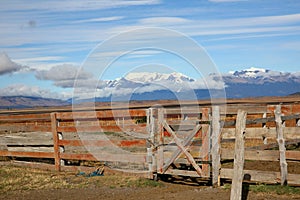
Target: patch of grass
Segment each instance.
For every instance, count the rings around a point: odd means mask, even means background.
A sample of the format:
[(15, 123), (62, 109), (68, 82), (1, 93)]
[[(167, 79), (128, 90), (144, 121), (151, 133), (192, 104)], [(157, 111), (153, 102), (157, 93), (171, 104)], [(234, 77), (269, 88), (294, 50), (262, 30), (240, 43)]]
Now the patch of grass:
[(134, 180), (129, 180), (127, 186), (130, 187), (158, 187), (162, 186), (162, 183), (160, 182), (155, 181), (143, 178), (139, 178)]
[[(276, 185), (272, 185), (261, 184), (257, 185), (251, 185), (249, 186), (249, 190), (252, 191), (256, 193), (271, 193), (281, 195), (291, 195), (295, 194), (300, 195), (300, 188), (296, 187), (286, 186)], [(230, 190), (231, 188), (231, 184), (224, 184), (222, 188), (226, 190)]]
[(257, 192), (271, 193), (275, 193), (279, 195), (284, 195), (284, 194), (288, 195), (295, 194), (300, 194), (300, 188), (288, 186), (274, 185), (267, 185), (262, 184), (258, 185), (250, 185), (250, 191)]
[(76, 173), (72, 173), (62, 172), (60, 173), (42, 170), (8, 166), (0, 166), (0, 193), (11, 191), (27, 190), (50, 189), (60, 189), (83, 188), (90, 187), (90, 186), (115, 188), (122, 187), (157, 187), (162, 185), (162, 183), (143, 178), (140, 178), (136, 176), (122, 175), (114, 174), (95, 177), (76, 176)]

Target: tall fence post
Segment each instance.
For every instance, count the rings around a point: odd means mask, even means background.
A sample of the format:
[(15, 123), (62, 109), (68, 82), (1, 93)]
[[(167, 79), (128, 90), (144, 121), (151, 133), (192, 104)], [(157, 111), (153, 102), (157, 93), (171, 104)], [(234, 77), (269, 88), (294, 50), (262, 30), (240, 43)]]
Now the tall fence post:
[(160, 173), (163, 173), (164, 159), (164, 131), (163, 127), (164, 117), (164, 109), (162, 108), (158, 108), (157, 113), (157, 124), (156, 131), (158, 144), (157, 151), (157, 166), (158, 170), (156, 170)]
[(211, 145), (212, 164), (212, 183), (214, 187), (219, 186), (220, 186), (220, 172), (221, 166), (220, 147), (220, 134), (221, 136), (220, 115), (219, 106), (212, 106), (212, 134), (211, 139), (212, 147)]
[(54, 151), (55, 167), (56, 170), (59, 171), (61, 170), (61, 161), (60, 156), (59, 139), (59, 135), (57, 131), (58, 121), (57, 123), (56, 113), (51, 113), (51, 126), (53, 138)]
[(235, 144), (234, 163), (234, 167), (231, 191), (230, 200), (240, 200), (242, 197), (242, 184), (244, 176), (243, 174), (244, 162), (244, 146), (245, 140), (244, 142), (244, 137), (246, 126), (246, 120), (247, 112), (239, 109), (237, 115), (236, 123), (235, 136)]
[(288, 173), (287, 168), (286, 155), (285, 140), (283, 134), (283, 126), (281, 116), (281, 105), (277, 105), (275, 110), (274, 110), (276, 126), (277, 140), (279, 147), (280, 159), (281, 177), (281, 185), (287, 185), (287, 177)]
[[(210, 157), (210, 150), (209, 152), (210, 146), (210, 125), (208, 124), (202, 124), (202, 147), (201, 152), (202, 162), (202, 172), (203, 176), (209, 177), (210, 175), (210, 167), (209, 163)], [(210, 116), (210, 108), (202, 108), (202, 121), (209, 121)]]
[(149, 135), (149, 140), (147, 143), (147, 154), (148, 160), (149, 174), (149, 178), (154, 179), (156, 178), (155, 175), (157, 171), (156, 157), (154, 156), (155, 146), (155, 120), (153, 110), (153, 108), (148, 108), (146, 114), (147, 112), (147, 131)]

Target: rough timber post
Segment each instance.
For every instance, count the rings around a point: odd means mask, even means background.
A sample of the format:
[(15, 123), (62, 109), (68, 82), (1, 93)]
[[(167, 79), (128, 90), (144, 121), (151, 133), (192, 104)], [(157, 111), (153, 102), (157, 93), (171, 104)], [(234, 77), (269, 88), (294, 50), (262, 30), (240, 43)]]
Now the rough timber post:
[(276, 126), (277, 140), (279, 147), (280, 159), (281, 177), (281, 185), (287, 185), (287, 176), (288, 174), (287, 169), (287, 165), (285, 152), (286, 152), (285, 144), (285, 140), (283, 134), (283, 126), (281, 116), (281, 105), (277, 105), (275, 110), (274, 110)]
[(212, 146), (211, 145), (212, 164), (212, 183), (214, 187), (219, 186), (220, 186), (220, 171), (221, 167), (220, 148), (220, 136), (221, 132), (220, 127), (220, 115), (219, 106), (212, 106), (212, 136), (211, 140)]
[(246, 120), (247, 112), (242, 110), (238, 110), (236, 122), (235, 137), (235, 143), (234, 164), (234, 168), (231, 191), (230, 200), (241, 200), (242, 196), (242, 185), (244, 174), (243, 176), (244, 160), (244, 137), (246, 126)]
[(158, 108), (157, 117), (157, 123), (156, 132), (158, 144), (157, 151), (157, 170), (159, 173), (163, 173), (164, 159), (164, 132), (163, 128), (164, 116), (164, 109), (162, 108)]
[(51, 113), (51, 126), (53, 138), (54, 151), (55, 167), (56, 170), (59, 171), (61, 170), (61, 165), (60, 154), (59, 141), (59, 135), (57, 131), (57, 125), (56, 113)]
[[(209, 152), (210, 146), (210, 125), (208, 124), (203, 124), (202, 127), (202, 144), (201, 155), (203, 163), (202, 164), (202, 174), (203, 176), (208, 177), (210, 176), (210, 166), (208, 162), (209, 162), (210, 158), (210, 150)], [(209, 121), (210, 109), (211, 108), (202, 108), (202, 121)]]
[(155, 147), (155, 125), (154, 110), (153, 108), (149, 108), (148, 110), (147, 108), (147, 131), (149, 135), (149, 140), (147, 146), (148, 168), (149, 166), (149, 178), (154, 179), (155, 179), (155, 175), (157, 171), (156, 158), (154, 155)]

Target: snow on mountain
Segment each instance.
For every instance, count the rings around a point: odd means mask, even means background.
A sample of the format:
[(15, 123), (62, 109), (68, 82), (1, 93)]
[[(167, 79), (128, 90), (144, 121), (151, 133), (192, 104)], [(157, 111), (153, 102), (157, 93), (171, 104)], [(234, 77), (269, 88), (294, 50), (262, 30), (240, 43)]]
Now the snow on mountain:
[(269, 72), (270, 71), (262, 68), (258, 68), (252, 67), (250, 68), (245, 70), (239, 71), (230, 72), (231, 75), (238, 77), (248, 77), (255, 78)]
[(226, 96), (230, 98), (238, 98), (260, 96), (282, 96), (291, 94), (300, 91), (300, 72), (294, 72), (294, 73), (274, 71), (266, 69), (250, 67), (252, 68), (231, 72), (222, 75), (222, 77), (212, 74), (204, 79), (199, 79), (195, 80), (183, 74), (175, 72), (169, 74), (153, 72), (139, 72), (129, 73), (124, 77), (113, 80), (107, 80), (99, 89), (99, 93), (98, 97), (114, 98), (116, 97), (121, 100), (123, 96), (132, 96), (133, 99), (156, 99), (165, 98), (176, 95), (182, 95), (186, 98), (190, 98), (190, 94), (195, 92), (198, 99), (205, 98), (209, 98), (209, 89), (214, 91), (221, 90), (226, 91)]
[(284, 72), (274, 71), (266, 69), (258, 68), (251, 67), (251, 68), (239, 71), (232, 71), (227, 74), (224, 74), (223, 77), (224, 82), (228, 84), (229, 83), (238, 83), (259, 84), (272, 83), (289, 82), (299, 82), (300, 84), (300, 73), (298, 72), (291, 73), (289, 72)]
[(153, 72), (134, 72), (126, 75), (125, 78), (127, 80), (140, 83), (146, 83), (161, 82), (170, 81), (174, 83), (192, 82), (196, 81), (195, 80), (187, 76), (180, 73), (174, 72), (169, 74)]

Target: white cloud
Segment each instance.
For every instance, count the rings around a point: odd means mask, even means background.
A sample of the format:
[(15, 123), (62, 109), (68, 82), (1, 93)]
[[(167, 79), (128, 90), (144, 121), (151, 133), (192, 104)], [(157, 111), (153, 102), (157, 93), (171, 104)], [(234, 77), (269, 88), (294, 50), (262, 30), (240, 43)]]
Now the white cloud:
[(238, 2), (249, 1), (247, 0), (208, 0), (208, 1), (216, 3), (220, 3), (233, 2)]
[(48, 80), (53, 81), (53, 84), (58, 87), (65, 88), (73, 88), (76, 80), (76, 87), (83, 88), (92, 88), (97, 86), (98, 80), (97, 80), (92, 76), (94, 75), (82, 70), (80, 71), (79, 72), (79, 68), (73, 65), (69, 64), (63, 64), (61, 65), (57, 65), (52, 67), (48, 70), (44, 70), (36, 71), (35, 77), (40, 80)]
[(145, 26), (150, 26), (157, 25), (159, 24), (160, 26), (163, 25), (178, 24), (187, 23), (191, 21), (184, 18), (178, 17), (152, 17), (150, 18), (146, 18), (139, 20), (139, 24), (140, 23)]
[(124, 18), (123, 16), (111, 16), (113, 17), (109, 17), (95, 18), (87, 19), (74, 21), (73, 23), (82, 23), (97, 22), (104, 22), (115, 21), (120, 20)]
[(40, 79), (41, 80), (48, 80), (57, 81), (68, 80), (83, 79), (87, 79), (92, 77), (93, 75), (86, 72), (84, 72), (78, 73), (78, 67), (72, 65), (66, 64), (62, 64), (64, 65), (58, 65), (53, 67), (49, 70), (45, 70), (39, 71), (36, 72), (36, 78)]
[(0, 10), (4, 11), (17, 10), (37, 10), (60, 11), (86, 11), (91, 10), (106, 9), (120, 7), (130, 6), (145, 5), (149, 5), (158, 4), (161, 2), (158, 0), (116, 0), (110, 1), (88, 0), (83, 1), (81, 0), (71, 0), (63, 1), (59, 0), (41, 1), (37, 1), (33, 0), (25, 2), (21, 0), (12, 0), (5, 2), (5, 5), (0, 7)]
[(52, 92), (48, 89), (43, 89), (38, 86), (33, 86), (21, 84), (13, 84), (4, 88), (0, 88), (0, 96), (25, 96), (42, 97), (46, 98), (63, 99), (67, 99), (71, 97), (71, 94), (66, 92), (62, 93), (54, 92)]
[(23, 66), (12, 61), (5, 53), (1, 53), (0, 56), (0, 75), (6, 74), (22, 70), (22, 69), (27, 68)]

